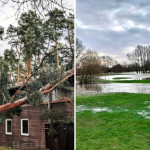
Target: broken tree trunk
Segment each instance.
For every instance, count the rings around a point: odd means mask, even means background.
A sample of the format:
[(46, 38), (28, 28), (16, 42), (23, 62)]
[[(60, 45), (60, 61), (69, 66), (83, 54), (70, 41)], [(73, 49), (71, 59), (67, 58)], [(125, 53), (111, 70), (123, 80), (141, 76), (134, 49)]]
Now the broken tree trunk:
[[(0, 105), (0, 112), (6, 111), (21, 105), (25, 104), (27, 100), (27, 97), (23, 97), (25, 98), (22, 98), (18, 100), (13, 103), (10, 102), (2, 105)], [(43, 94), (49, 93), (62, 83), (69, 78), (74, 75), (74, 73), (70, 73), (72, 74), (67, 75), (64, 79), (55, 84), (54, 86), (49, 89), (42, 92), (40, 93)]]

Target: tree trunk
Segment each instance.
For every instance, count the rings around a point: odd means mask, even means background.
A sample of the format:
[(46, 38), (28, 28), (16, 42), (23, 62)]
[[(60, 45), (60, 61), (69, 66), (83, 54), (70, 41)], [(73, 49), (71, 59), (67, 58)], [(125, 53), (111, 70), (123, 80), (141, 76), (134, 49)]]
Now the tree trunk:
[(20, 84), (20, 62), (21, 52), (22, 42), (22, 38), (21, 36), (21, 41), (19, 51), (19, 57), (18, 55), (19, 59), (18, 64), (18, 68), (17, 81), (17, 86), (21, 85)]
[(20, 86), (20, 59), (21, 53), (21, 49), (20, 47), (19, 55), (18, 68), (17, 83), (17, 86)]
[(27, 75), (27, 63), (25, 62), (24, 75), (24, 83), (25, 83)]
[[(32, 46), (30, 46), (30, 54), (29, 67), (29, 76), (28, 77), (32, 76), (31, 75), (31, 69), (32, 57)], [(30, 44), (32, 44), (32, 38), (30, 41)], [(30, 82), (30, 81), (29, 80), (29, 82)]]

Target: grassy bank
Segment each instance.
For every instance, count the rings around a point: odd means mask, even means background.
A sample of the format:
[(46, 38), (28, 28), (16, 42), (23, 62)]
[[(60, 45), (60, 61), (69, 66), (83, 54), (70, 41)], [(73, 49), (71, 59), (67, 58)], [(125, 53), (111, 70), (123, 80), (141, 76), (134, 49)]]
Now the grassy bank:
[(120, 83), (150, 83), (150, 80), (119, 80), (115, 81), (111, 81), (111, 82)]
[(98, 79), (93, 82), (107, 83), (150, 83), (150, 80), (149, 79), (145, 80), (106, 80), (102, 79)]
[(124, 77), (116, 77), (114, 78), (112, 79), (130, 79), (132, 78)]
[(100, 95), (85, 97), (77, 97), (77, 111), (77, 132), (76, 130), (77, 136), (77, 149), (80, 150), (114, 150), (112, 149), (119, 150), (149, 150), (150, 140), (150, 119), (148, 119), (150, 116), (150, 94), (140, 94), (118, 93), (113, 94), (108, 94)]

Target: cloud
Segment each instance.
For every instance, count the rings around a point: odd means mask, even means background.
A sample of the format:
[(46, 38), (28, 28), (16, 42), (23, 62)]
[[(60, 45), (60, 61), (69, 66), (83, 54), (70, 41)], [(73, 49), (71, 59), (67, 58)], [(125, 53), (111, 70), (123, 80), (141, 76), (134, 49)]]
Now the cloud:
[(85, 0), (83, 1), (77, 0), (77, 37), (83, 41), (87, 48), (93, 49), (101, 53), (119, 56), (115, 59), (126, 59), (126, 53), (130, 52), (138, 45), (148, 45), (150, 42), (150, 24), (149, 20), (150, 16), (149, 10), (150, 10), (150, 0), (117, 0), (99, 1)]
[(130, 47), (125, 47), (122, 52), (125, 54), (132, 53), (135, 49), (135, 47), (129, 46)]

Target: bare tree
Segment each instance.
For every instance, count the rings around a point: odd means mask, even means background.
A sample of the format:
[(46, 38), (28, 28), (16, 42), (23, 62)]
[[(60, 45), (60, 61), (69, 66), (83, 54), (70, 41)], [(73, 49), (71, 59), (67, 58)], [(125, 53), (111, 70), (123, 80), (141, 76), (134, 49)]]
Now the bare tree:
[(104, 72), (107, 72), (109, 68), (110, 68), (117, 64), (118, 62), (116, 60), (109, 56), (102, 56), (101, 59), (102, 60), (102, 64)]
[(78, 38), (76, 38), (76, 58), (79, 58), (83, 51), (84, 51), (85, 47), (83, 44), (83, 42)]
[(35, 11), (39, 14), (43, 16), (44, 17), (46, 13), (55, 8), (58, 7), (63, 10), (65, 11), (69, 11), (73, 12), (73, 9), (70, 8), (66, 6), (66, 0), (0, 0), (3, 5), (5, 5), (10, 4), (15, 6), (16, 11), (16, 15), (19, 16), (20, 14), (21, 13), (25, 11), (26, 10), (31, 10), (31, 9)]
[(150, 68), (149, 69), (150, 61), (150, 46), (146, 46), (138, 45), (132, 53), (127, 54), (128, 59), (130, 60), (133, 66), (134, 66), (137, 73), (141, 72), (146, 73), (147, 73)]
[(87, 50), (82, 56), (80, 60), (80, 67), (77, 68), (77, 74), (79, 75), (79, 79), (81, 84), (84, 83), (84, 84), (89, 83), (90, 83), (95, 76), (100, 74), (102, 72), (101, 61), (100, 57), (98, 56), (97, 52), (91, 50)]

